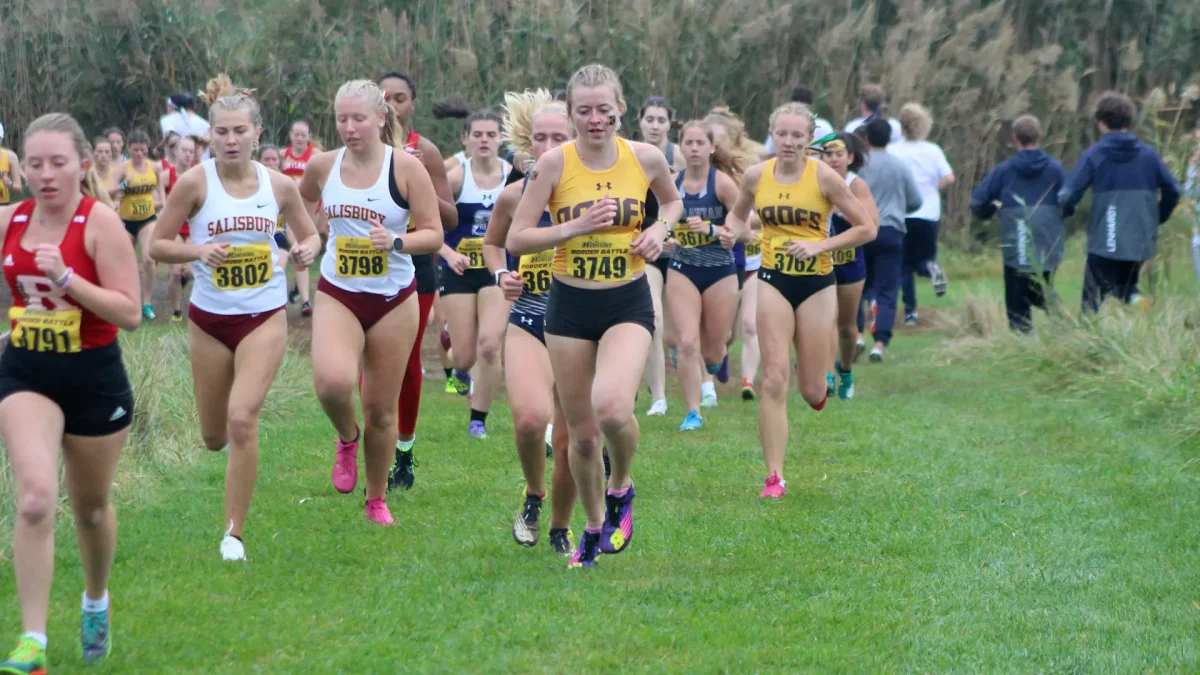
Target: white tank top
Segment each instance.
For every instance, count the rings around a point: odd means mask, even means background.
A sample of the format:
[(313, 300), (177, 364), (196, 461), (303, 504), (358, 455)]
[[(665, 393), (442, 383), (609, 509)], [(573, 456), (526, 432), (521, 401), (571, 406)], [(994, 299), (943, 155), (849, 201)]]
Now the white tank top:
[(210, 243), (229, 244), (228, 257), (220, 267), (214, 269), (201, 261), (193, 261), (192, 267), (195, 283), (189, 302), (204, 311), (222, 315), (255, 314), (285, 306), (287, 299), (287, 285), (285, 271), (278, 263), (279, 253), (274, 237), (280, 211), (275, 196), (268, 171), (263, 165), (253, 162), (258, 177), (258, 189), (249, 199), (235, 199), (226, 192), (217, 173), (214, 159), (202, 162), (207, 186), (206, 199), (197, 215), (189, 220), (192, 242), (198, 245)]
[[(844, 178), (844, 183), (848, 189), (859, 177), (857, 173), (849, 170)], [(826, 228), (828, 233), (832, 236), (832, 216), (836, 214), (841, 215), (840, 209), (832, 209), (827, 217)]]
[(373, 186), (364, 190), (346, 187), (341, 180), (341, 166), (346, 150), (339, 151), (322, 193), (323, 206), (329, 223), (329, 239), (321, 265), (321, 274), (326, 281), (346, 291), (376, 294), (391, 298), (411, 284), (414, 278), (414, 267), (410, 254), (375, 250), (369, 240), (370, 219), (375, 219), (394, 235), (406, 233), (410, 216), (407, 202), (401, 199), (399, 204), (392, 194), (390, 178), (394, 172), (392, 148), (387, 146), (379, 177)]

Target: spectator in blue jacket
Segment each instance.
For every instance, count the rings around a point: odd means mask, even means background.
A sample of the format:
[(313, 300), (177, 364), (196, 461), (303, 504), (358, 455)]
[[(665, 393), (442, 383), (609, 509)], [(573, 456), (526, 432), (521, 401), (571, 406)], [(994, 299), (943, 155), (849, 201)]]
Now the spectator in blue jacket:
[(1028, 332), (1032, 329), (1032, 307), (1046, 308), (1046, 289), (1052, 286), (1053, 274), (1062, 261), (1066, 233), (1058, 198), (1065, 179), (1063, 166), (1039, 147), (1042, 134), (1039, 120), (1030, 114), (1014, 119), (1012, 130), (1018, 151), (1012, 158), (996, 166), (971, 193), (970, 208), (977, 217), (985, 220), (1000, 212), (1001, 220), (1001, 246), (1004, 269), (1006, 310), (1010, 327), (1013, 331)]
[(1127, 304), (1135, 300), (1141, 264), (1154, 256), (1159, 226), (1169, 218), (1180, 198), (1179, 187), (1155, 151), (1130, 132), (1136, 112), (1133, 102), (1126, 95), (1108, 91), (1096, 102), (1095, 119), (1103, 138), (1084, 153), (1074, 167), (1059, 195), (1064, 214), (1069, 216), (1088, 188), (1092, 188), (1093, 196), (1087, 235), (1087, 255), (1082, 302), (1084, 311), (1096, 312), (1107, 295), (1114, 295)]

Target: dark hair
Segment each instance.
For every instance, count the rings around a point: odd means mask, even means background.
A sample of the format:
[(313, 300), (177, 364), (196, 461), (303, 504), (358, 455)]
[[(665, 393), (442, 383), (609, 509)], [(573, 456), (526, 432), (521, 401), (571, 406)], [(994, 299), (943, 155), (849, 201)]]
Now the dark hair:
[(1128, 129), (1132, 126), (1136, 112), (1135, 105), (1129, 97), (1116, 91), (1108, 91), (1101, 95), (1096, 103), (1094, 117), (1096, 121), (1102, 123), (1110, 130), (1115, 131)]
[(552, 97), (554, 101), (565, 102), (567, 101), (567, 89), (558, 89), (553, 92)]
[(1032, 146), (1038, 144), (1042, 136), (1042, 132), (1039, 120), (1035, 117), (1031, 115), (1023, 115), (1014, 120), (1012, 127), (1013, 134), (1019, 143), (1024, 146)]
[(791, 97), (791, 102), (796, 102), (803, 103), (811, 107), (814, 103), (815, 99), (812, 89), (804, 85), (799, 85), (793, 91)]
[(127, 139), (127, 145), (131, 146), (135, 144), (145, 144), (148, 148), (151, 144), (150, 138), (147, 133), (139, 129), (137, 129), (130, 132)]
[(115, 133), (120, 135), (123, 140), (127, 137), (124, 131), (118, 127), (114, 127), (110, 127), (104, 130), (103, 135), (106, 137), (108, 137)]
[(865, 165), (867, 149), (864, 142), (860, 136), (852, 133), (838, 132), (835, 137), (846, 145), (846, 151), (854, 157), (853, 161), (849, 164), (848, 169), (851, 171), (857, 172)]
[(474, 123), (481, 121), (486, 121), (495, 122), (499, 127), (503, 125), (500, 117), (489, 110), (480, 110), (470, 114), (465, 118), (462, 131), (463, 135), (468, 135)]
[(417, 89), (414, 80), (408, 75), (399, 71), (389, 71), (378, 78), (376, 82), (377, 85), (382, 83), (385, 79), (398, 79), (404, 81), (409, 87), (411, 92), (411, 96), (414, 101), (417, 97)]
[(170, 102), (178, 108), (182, 109), (191, 110), (195, 110), (195, 97), (189, 92), (184, 92), (173, 94), (169, 97)]
[(161, 157), (165, 157), (170, 141), (173, 137), (180, 139), (183, 137), (177, 132), (172, 130), (167, 132), (164, 136), (161, 143), (155, 150)]
[(434, 103), (431, 108), (431, 112), (435, 119), (445, 119), (450, 118), (461, 119), (465, 119), (471, 115), (472, 107), (462, 96), (453, 96)]
[(258, 155), (259, 160), (265, 152), (270, 151), (274, 151), (280, 154), (282, 160), (282, 154), (279, 147), (273, 144), (267, 143), (263, 144), (259, 147), (257, 157)]
[(638, 112), (638, 118), (643, 117), (647, 109), (653, 107), (664, 108), (667, 112), (668, 122), (672, 122), (675, 116), (675, 112), (666, 98), (661, 96), (651, 96), (644, 100)]
[(866, 132), (866, 138), (871, 147), (882, 148), (887, 146), (891, 138), (892, 130), (890, 123), (885, 119), (881, 117), (876, 117), (865, 124)]

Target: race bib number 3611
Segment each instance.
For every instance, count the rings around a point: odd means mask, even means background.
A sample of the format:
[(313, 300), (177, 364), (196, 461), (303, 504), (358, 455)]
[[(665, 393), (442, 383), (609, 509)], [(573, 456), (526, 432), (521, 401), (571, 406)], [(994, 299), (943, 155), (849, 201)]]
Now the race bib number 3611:
[(631, 253), (632, 233), (617, 233), (613, 234), (590, 234), (570, 240), (567, 244), (567, 255), (570, 274), (574, 277), (589, 280), (607, 282), (623, 281), (629, 279), (631, 274)]
[(483, 255), (483, 239), (478, 237), (462, 238), (455, 251), (468, 258), (468, 269), (481, 269), (486, 266)]
[(9, 342), (15, 347), (37, 352), (76, 353), (81, 351), (81, 340), (80, 335), (82, 315), (81, 310), (52, 310), (14, 307), (9, 310), (9, 316), (14, 325)]
[(388, 273), (388, 258), (386, 252), (376, 250), (372, 244), (369, 238), (349, 237), (342, 237), (338, 236), (336, 245), (337, 275), (341, 277), (382, 277)]

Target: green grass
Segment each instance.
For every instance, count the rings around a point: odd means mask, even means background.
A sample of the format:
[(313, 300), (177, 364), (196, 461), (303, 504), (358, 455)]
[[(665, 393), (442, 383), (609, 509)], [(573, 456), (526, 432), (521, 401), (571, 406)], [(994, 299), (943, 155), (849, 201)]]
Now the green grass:
[[(247, 531), (248, 564), (228, 565), (218, 559), (224, 456), (205, 454), (119, 486), (120, 541), (112, 582), (115, 648), (103, 672), (616, 672), (1195, 672), (1200, 665), (1200, 568), (1194, 562), (1200, 522), (1197, 438), (1182, 443), (1160, 416), (1140, 417), (1123, 397), (1047, 393), (1020, 370), (983, 358), (944, 363), (944, 335), (901, 329), (885, 364), (856, 368), (858, 399), (833, 402), (818, 416), (792, 394), (787, 498), (777, 503), (758, 500), (763, 474), (753, 407), (727, 388), (700, 433), (680, 434), (681, 404), (673, 384), (669, 417), (645, 418), (646, 396), (637, 404), (644, 442), (634, 467), (638, 491), (635, 540), (627, 552), (586, 571), (569, 571), (543, 542), (532, 551), (514, 545), (509, 531), (522, 486), (506, 403), (495, 405), (486, 442), (466, 438), (466, 400), (441, 392), (441, 382), (427, 382), (419, 433), (417, 487), (389, 498), (400, 526), (385, 530), (362, 522), (362, 496), (340, 496), (331, 488), (332, 432), (312, 395), (292, 396), (263, 423), (260, 482)], [(51, 660), (55, 673), (80, 672), (76, 641), (81, 575), (73, 534), (65, 512), (60, 519), (51, 618)], [(13, 641), (20, 627), (10, 563), (0, 565), (0, 640)], [(995, 280), (958, 282), (935, 306), (949, 312), (979, 285), (995, 290)]]

